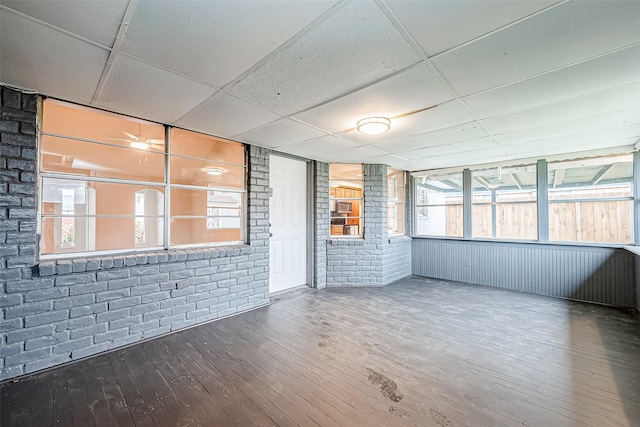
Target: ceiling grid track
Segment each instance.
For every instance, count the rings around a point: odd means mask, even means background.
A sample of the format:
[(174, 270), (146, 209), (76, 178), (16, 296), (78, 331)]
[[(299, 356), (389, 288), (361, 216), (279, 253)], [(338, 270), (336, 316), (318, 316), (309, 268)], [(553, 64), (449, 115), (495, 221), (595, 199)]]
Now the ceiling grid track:
[[(429, 67), (440, 80), (454, 98), (453, 100), (457, 102), (489, 136), (494, 143), (507, 155), (508, 154), (502, 145), (494, 137), (493, 133), (483, 124), (475, 113), (466, 103), (454, 88), (447, 78), (436, 67), (428, 56), (422, 49), (409, 32), (391, 10), (383, 2), (378, 2), (384, 12), (389, 18), (393, 24), (398, 30), (414, 48), (423, 59), (423, 63)], [(506, 27), (502, 27), (490, 33), (492, 34)]]
[(112, 49), (107, 46), (103, 45), (90, 39), (56, 26), (31, 16), (9, 8), (1, 4), (0, 5), (0, 11), (4, 11), (10, 13), (37, 24), (61, 33), (68, 36), (100, 48), (109, 51)]
[(116, 57), (121, 47), (130, 23), (138, 4), (138, 0), (130, 0), (128, 4), (120, 26), (113, 45), (110, 51), (108, 59), (98, 84), (91, 101), (92, 106), (96, 104), (103, 90), (114, 63)]

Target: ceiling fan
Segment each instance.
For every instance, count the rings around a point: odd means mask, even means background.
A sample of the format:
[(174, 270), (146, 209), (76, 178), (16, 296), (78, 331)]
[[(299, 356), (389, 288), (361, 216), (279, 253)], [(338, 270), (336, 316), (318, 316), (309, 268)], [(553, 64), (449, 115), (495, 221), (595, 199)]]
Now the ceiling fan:
[(131, 147), (140, 150), (147, 150), (150, 148), (158, 150), (162, 150), (163, 148), (157, 145), (164, 145), (164, 139), (149, 139), (141, 137), (125, 131), (121, 132), (128, 138), (108, 138), (114, 140), (128, 142)]

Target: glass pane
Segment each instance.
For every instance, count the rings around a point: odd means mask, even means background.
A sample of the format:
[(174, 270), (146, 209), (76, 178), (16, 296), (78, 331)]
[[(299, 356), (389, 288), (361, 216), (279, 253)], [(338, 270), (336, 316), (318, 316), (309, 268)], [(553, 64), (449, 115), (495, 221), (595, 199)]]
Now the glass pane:
[(245, 154), (244, 145), (241, 143), (230, 141), (215, 137), (181, 129), (171, 128), (171, 150), (172, 154), (176, 154), (238, 165), (245, 165)]
[(623, 155), (619, 156), (606, 157), (567, 162), (549, 163), (549, 200), (588, 199), (593, 199), (619, 197), (632, 197), (632, 182), (633, 174), (632, 155)]
[(480, 192), (490, 192), (493, 190), (500, 192), (525, 190), (535, 190), (537, 182), (536, 173), (536, 164), (528, 165), (508, 167), (497, 167), (474, 171), (472, 173), (472, 187), (473, 193)]
[(404, 234), (404, 203), (388, 203), (388, 234)]
[(210, 186), (243, 189), (245, 188), (245, 168), (242, 166), (234, 166), (207, 161), (171, 156), (171, 183), (175, 184), (201, 186)]
[(43, 178), (42, 197), (42, 214), (47, 215), (125, 215), (160, 216), (164, 215), (164, 196), (162, 187), (153, 187), (136, 185), (99, 182), (78, 181), (65, 179)]
[(329, 167), (329, 177), (330, 181), (335, 181), (334, 184), (338, 185), (342, 181), (352, 181), (357, 184), (351, 183), (346, 185), (362, 188), (363, 174), (363, 168), (362, 164), (344, 164), (332, 163)]
[(154, 148), (147, 150), (141, 150), (129, 148), (110, 146), (43, 135), (41, 142), (41, 170), (45, 171), (87, 176), (153, 182), (164, 182), (164, 153)]
[(416, 183), (416, 201), (417, 205), (463, 204), (462, 179), (462, 173), (456, 173), (454, 174), (442, 175), (431, 177), (427, 177), (417, 178)]
[(43, 113), (42, 130), (49, 133), (121, 145), (130, 147), (132, 143), (146, 144), (159, 151), (164, 152), (164, 126), (128, 117), (81, 106), (66, 103), (46, 98), (43, 103)]
[(537, 195), (536, 164), (510, 167), (497, 167), (472, 172), (472, 226), (474, 238), (521, 239), (533, 240), (537, 239)]
[(231, 242), (243, 241), (243, 227), (229, 228), (208, 227), (209, 218), (204, 217), (202, 218), (172, 218), (170, 223), (171, 231), (171, 245), (180, 245), (203, 244)]
[(450, 206), (417, 207), (416, 212), (416, 234), (427, 236), (440, 236), (463, 237), (463, 205), (452, 205)]
[[(226, 216), (233, 215), (237, 216), (239, 211), (240, 217), (244, 217), (244, 193), (226, 192), (222, 191), (191, 189), (171, 188), (171, 216), (197, 216), (201, 217), (212, 216)], [(217, 211), (210, 211), (215, 208)]]
[(633, 205), (631, 200), (625, 201), (579, 202), (553, 203), (549, 205), (549, 217), (550, 239), (556, 241), (595, 242), (608, 243), (631, 243), (633, 239), (632, 232)]
[(473, 238), (520, 239), (533, 240), (537, 239), (537, 203), (498, 203), (494, 205), (473, 205), (472, 210), (472, 218)]
[(207, 191), (207, 229), (227, 229), (234, 228), (238, 229), (242, 227), (243, 211), (243, 195), (240, 193), (234, 193), (219, 191)]
[(81, 217), (66, 216), (62, 217), (43, 217), (42, 222), (41, 250), (43, 254), (52, 254), (116, 250), (123, 250), (139, 248), (148, 248), (163, 247), (163, 238), (164, 222), (162, 218), (154, 217), (109, 218), (99, 217)]
[[(553, 163), (549, 163), (549, 198), (551, 202), (549, 206), (550, 239), (558, 241), (617, 243), (629, 243), (633, 241), (632, 232), (633, 205), (631, 201), (597, 201), (597, 199), (614, 198), (633, 198), (633, 158), (631, 154), (621, 155)], [(588, 199), (596, 199), (593, 203)]]
[(331, 209), (330, 212), (331, 217), (330, 222), (331, 227), (330, 232), (333, 235), (362, 235), (362, 200), (342, 199), (331, 199), (330, 204)]
[(405, 201), (405, 176), (404, 172), (398, 170), (393, 168), (387, 168), (387, 179), (388, 199), (400, 201)]

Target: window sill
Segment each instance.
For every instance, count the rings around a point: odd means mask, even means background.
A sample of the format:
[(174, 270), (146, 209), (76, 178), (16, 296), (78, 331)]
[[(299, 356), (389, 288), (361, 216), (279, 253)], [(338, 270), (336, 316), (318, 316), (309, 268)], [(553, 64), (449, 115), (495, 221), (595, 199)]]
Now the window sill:
[(355, 236), (353, 237), (343, 237), (339, 238), (333, 237), (327, 241), (330, 245), (335, 246), (349, 246), (347, 245), (361, 246), (365, 245), (365, 239), (360, 236)]
[(35, 267), (36, 275), (40, 277), (74, 273), (106, 270), (133, 266), (158, 264), (216, 258), (221, 258), (249, 254), (252, 246), (244, 243), (239, 245), (216, 246), (206, 247), (162, 250), (162, 249), (143, 252), (112, 254), (84, 254), (80, 257), (68, 258), (44, 259)]
[(561, 241), (542, 242), (530, 240), (518, 240), (481, 239), (466, 239), (458, 237), (434, 236), (413, 236), (413, 240), (431, 240), (452, 241), (476, 244), (491, 243), (496, 244), (519, 245), (532, 245), (549, 246), (564, 247), (587, 248), (625, 249), (628, 247), (634, 248), (634, 246), (630, 246), (627, 244), (619, 243), (615, 244), (603, 243), (579, 242)]
[(392, 235), (388, 236), (388, 243), (391, 244), (396, 243), (409, 242), (413, 240), (410, 236), (402, 234), (403, 235)]
[(624, 249), (636, 255), (640, 256), (640, 247), (627, 245), (628, 246), (623, 246), (623, 250)]

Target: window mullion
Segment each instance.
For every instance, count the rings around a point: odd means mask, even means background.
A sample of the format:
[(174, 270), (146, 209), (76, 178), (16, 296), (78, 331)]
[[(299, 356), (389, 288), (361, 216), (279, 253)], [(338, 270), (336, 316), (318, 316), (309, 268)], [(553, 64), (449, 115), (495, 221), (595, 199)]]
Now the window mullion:
[(536, 171), (537, 175), (536, 184), (537, 203), (538, 239), (539, 242), (549, 242), (549, 237), (550, 233), (549, 228), (549, 202), (548, 169), (548, 165), (545, 159), (539, 159), (537, 163)]
[(165, 177), (164, 220), (164, 248), (169, 250), (170, 236), (170, 198), (171, 194), (170, 183), (170, 176), (171, 170), (170, 163), (171, 148), (170, 127), (165, 125)]
[(473, 235), (472, 232), (472, 177), (470, 169), (464, 169), (463, 172), (463, 237), (466, 239), (471, 239)]

